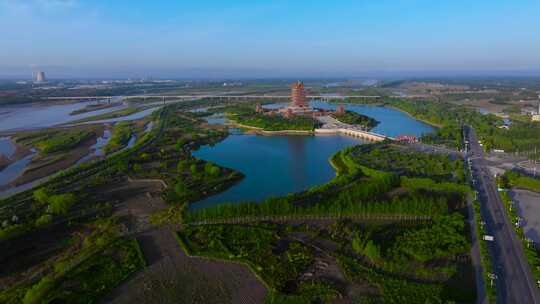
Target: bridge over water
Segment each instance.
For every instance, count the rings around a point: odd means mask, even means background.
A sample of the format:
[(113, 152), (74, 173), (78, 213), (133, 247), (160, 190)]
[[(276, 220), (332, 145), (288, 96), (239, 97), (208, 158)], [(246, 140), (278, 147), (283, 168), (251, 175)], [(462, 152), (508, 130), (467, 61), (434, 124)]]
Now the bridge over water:
[(394, 138), (365, 130), (361, 127), (343, 123), (334, 118), (330, 116), (321, 116), (316, 118), (322, 123), (322, 127), (315, 129), (315, 133), (323, 135), (326, 134), (341, 134), (354, 137), (360, 138), (365, 140), (378, 142), (387, 139), (393, 140)]

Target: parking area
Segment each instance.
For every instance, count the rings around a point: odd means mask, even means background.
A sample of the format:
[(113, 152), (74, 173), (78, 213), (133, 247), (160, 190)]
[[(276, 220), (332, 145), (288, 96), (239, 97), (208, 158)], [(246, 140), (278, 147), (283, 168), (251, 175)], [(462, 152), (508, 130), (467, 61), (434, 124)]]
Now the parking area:
[(540, 193), (533, 192), (525, 190), (512, 189), (509, 193), (512, 200), (516, 203), (517, 211), (518, 215), (523, 218), (522, 224), (524, 232), (526, 237), (534, 241), (535, 243), (540, 244)]

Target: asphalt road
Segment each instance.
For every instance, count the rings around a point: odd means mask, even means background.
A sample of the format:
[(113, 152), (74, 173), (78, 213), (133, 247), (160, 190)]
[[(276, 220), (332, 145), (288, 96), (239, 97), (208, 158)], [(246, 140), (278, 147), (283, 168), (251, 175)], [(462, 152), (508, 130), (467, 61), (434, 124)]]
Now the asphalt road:
[(472, 172), (475, 179), (475, 187), (479, 194), (478, 198), (482, 205), (482, 212), (488, 233), (494, 236), (494, 242), (490, 243), (494, 265), (494, 270), (497, 277), (497, 303), (540, 303), (540, 294), (533, 275), (525, 258), (521, 242), (518, 238), (506, 214), (502, 200), (499, 195), (495, 181), (486, 166), (483, 149), (479, 144), (474, 129), (467, 127), (465, 131), (469, 142), (468, 158), (472, 164)]

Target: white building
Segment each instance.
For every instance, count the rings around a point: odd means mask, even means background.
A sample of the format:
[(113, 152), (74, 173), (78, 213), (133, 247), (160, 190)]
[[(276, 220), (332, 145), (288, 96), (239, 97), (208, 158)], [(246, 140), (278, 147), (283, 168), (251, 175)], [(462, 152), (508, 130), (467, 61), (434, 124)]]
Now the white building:
[[(535, 114), (533, 114), (531, 120), (534, 121), (540, 121), (540, 102), (539, 100), (538, 112)], [(538, 96), (539, 98), (540, 100), (540, 95)]]
[(46, 82), (46, 80), (45, 73), (41, 71), (38, 71), (36, 74), (36, 82)]

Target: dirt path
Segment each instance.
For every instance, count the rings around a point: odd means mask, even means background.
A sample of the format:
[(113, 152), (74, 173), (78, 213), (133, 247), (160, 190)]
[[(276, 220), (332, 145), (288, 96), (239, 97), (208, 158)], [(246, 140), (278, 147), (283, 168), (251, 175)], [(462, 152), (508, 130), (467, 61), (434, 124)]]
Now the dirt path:
[(147, 180), (143, 181), (131, 180), (127, 185), (119, 188), (119, 194), (131, 192), (135, 194), (122, 203), (115, 212), (116, 215), (131, 218), (129, 229), (134, 232), (148, 265), (145, 269), (138, 272), (114, 290), (106, 298), (102, 303), (262, 303), (267, 293), (266, 288), (248, 268), (244, 265), (187, 256), (180, 247), (172, 230), (167, 227), (153, 227), (148, 224), (148, 216), (153, 212), (167, 207), (160, 197), (152, 194), (152, 190), (156, 191), (163, 186), (160, 182), (152, 183)]
[(378, 295), (378, 289), (367, 282), (351, 281), (347, 279), (337, 260), (331, 253), (336, 251), (339, 247), (337, 243), (327, 240), (314, 238), (303, 232), (295, 232), (290, 235), (290, 239), (300, 242), (314, 250), (314, 263), (304, 271), (303, 271), (299, 278), (301, 281), (320, 280), (332, 282), (333, 284), (342, 295), (333, 300), (332, 303), (354, 303), (353, 299), (357, 298), (358, 296), (367, 294)]

